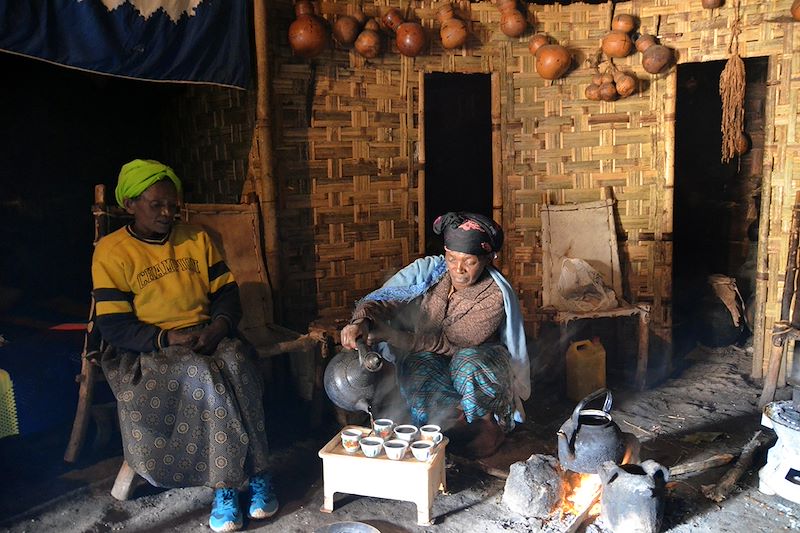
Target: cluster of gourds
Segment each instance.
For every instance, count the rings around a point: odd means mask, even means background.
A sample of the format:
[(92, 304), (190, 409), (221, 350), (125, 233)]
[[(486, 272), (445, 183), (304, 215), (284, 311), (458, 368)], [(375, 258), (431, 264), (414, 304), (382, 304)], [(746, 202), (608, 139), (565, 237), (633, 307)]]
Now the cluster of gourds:
[[(633, 16), (626, 14), (621, 14), (614, 17), (611, 24), (612, 30), (602, 39), (601, 50), (608, 58), (625, 58), (634, 50), (634, 43), (631, 34), (636, 27), (636, 20)], [(635, 42), (635, 48), (643, 54), (642, 65), (645, 71), (652, 74), (661, 73), (673, 60), (672, 50), (662, 45), (658, 44), (654, 36), (647, 34), (640, 34)]]
[[(325, 20), (315, 14), (314, 6), (311, 0), (297, 0), (295, 7), (296, 18), (289, 27), (288, 38), (294, 53), (300, 57), (311, 58), (320, 54), (328, 45), (328, 33)], [(382, 41), (379, 23), (374, 19), (367, 19), (363, 12), (358, 11), (353, 15), (340, 15), (333, 24), (332, 31), (335, 41), (344, 48), (354, 47), (357, 53), (368, 59), (376, 57), (381, 53)], [(411, 57), (419, 55), (425, 48), (428, 42), (426, 31), (419, 23), (405, 20), (398, 8), (389, 8), (382, 18), (384, 25), (394, 32), (396, 45), (401, 54)], [(437, 12), (437, 17), (440, 23), (440, 35), (443, 48), (450, 49), (461, 47), (468, 37), (467, 24), (456, 16), (451, 4), (443, 4)], [(515, 0), (505, 0), (513, 2), (515, 7)]]
[(638, 79), (634, 76), (617, 69), (613, 66), (601, 74), (599, 72), (593, 76), (591, 84), (586, 87), (585, 94), (587, 99), (595, 101), (601, 100), (606, 101), (613, 101), (619, 98), (625, 98), (633, 94), (636, 90), (638, 86)]

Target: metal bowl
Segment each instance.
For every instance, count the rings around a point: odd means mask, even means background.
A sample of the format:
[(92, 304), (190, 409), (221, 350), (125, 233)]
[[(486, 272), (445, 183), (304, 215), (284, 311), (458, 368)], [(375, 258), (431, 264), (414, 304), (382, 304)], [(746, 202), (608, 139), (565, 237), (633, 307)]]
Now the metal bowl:
[(315, 529), (313, 533), (380, 533), (380, 530), (366, 523), (350, 521), (340, 522), (331, 524)]

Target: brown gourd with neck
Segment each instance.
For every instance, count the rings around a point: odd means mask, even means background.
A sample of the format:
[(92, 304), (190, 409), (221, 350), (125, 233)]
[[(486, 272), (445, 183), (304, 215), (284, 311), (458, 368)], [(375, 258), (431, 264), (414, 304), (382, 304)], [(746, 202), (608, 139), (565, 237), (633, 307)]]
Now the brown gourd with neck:
[(448, 49), (460, 48), (466, 41), (468, 34), (466, 23), (455, 15), (451, 4), (445, 4), (438, 9), (437, 17), (441, 25), (440, 30), (440, 36), (443, 48)]
[(298, 0), (295, 4), (295, 8), (296, 18), (289, 27), (288, 36), (289, 43), (296, 55), (306, 58), (311, 58), (317, 56), (326, 48), (328, 40), (328, 32), (323, 20), (315, 14), (314, 5), (310, 0)]
[(390, 8), (384, 15), (383, 20), (386, 25), (395, 32), (395, 42), (400, 53), (408, 57), (414, 57), (420, 54), (427, 44), (427, 36), (423, 28), (419, 23), (411, 21), (405, 21), (397, 8)]
[(518, 8), (516, 0), (499, 0), (498, 7), (501, 13), (500, 26), (501, 31), (506, 35), (510, 37), (518, 37), (522, 35), (527, 28), (527, 20), (525, 16)]

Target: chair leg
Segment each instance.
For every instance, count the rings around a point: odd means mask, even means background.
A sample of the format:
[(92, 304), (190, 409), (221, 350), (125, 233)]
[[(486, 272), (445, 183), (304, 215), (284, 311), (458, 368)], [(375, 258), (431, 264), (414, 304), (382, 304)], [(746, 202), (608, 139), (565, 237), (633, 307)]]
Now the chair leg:
[(65, 462), (75, 462), (83, 446), (89, 421), (97, 369), (96, 365), (87, 359), (82, 358), (78, 401), (72, 431), (64, 457)]
[(638, 390), (642, 390), (646, 389), (647, 372), (649, 353), (649, 312), (645, 311), (641, 311), (639, 315), (638, 348), (637, 365), (635, 381), (635, 385)]
[(117, 500), (124, 501), (128, 499), (132, 491), (134, 482), (137, 475), (134, 469), (130, 466), (124, 459), (123, 462), (118, 473), (111, 491), (111, 495)]

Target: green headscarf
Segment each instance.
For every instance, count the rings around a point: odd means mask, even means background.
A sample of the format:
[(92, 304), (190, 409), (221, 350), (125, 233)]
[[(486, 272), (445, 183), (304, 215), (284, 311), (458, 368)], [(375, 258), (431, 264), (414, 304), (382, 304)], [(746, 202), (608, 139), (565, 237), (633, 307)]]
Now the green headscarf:
[(115, 190), (115, 196), (118, 204), (123, 208), (125, 198), (135, 198), (142, 194), (146, 189), (155, 183), (164, 179), (171, 180), (180, 194), (182, 190), (182, 185), (180, 180), (171, 168), (155, 160), (136, 159), (123, 165), (119, 174), (117, 186)]

